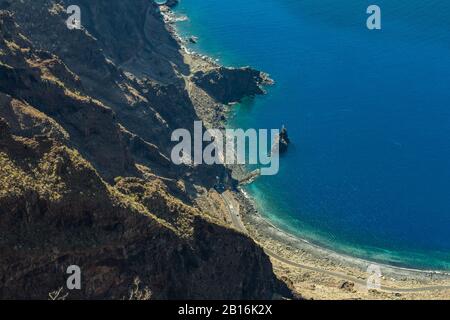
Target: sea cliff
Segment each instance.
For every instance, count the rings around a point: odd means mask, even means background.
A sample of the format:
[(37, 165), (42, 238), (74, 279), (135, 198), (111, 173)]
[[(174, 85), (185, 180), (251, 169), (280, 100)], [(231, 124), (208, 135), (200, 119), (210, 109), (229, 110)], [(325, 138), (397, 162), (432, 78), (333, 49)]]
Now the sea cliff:
[[(0, 16), (0, 222), (0, 297), (4, 299), (19, 298), (126, 299), (136, 282), (154, 299), (269, 299), (282, 296), (291, 297), (291, 290), (273, 274), (271, 261), (259, 245), (198, 204), (198, 198), (208, 193), (218, 176), (230, 176), (229, 170), (222, 166), (176, 166), (170, 161), (171, 133), (176, 128), (192, 129), (194, 120), (202, 119), (207, 124), (222, 120), (225, 103), (236, 101), (247, 95), (261, 94), (262, 74), (252, 69), (225, 69), (186, 53), (158, 6), (151, 1), (87, 0), (68, 1), (40, 0), (2, 1)], [(69, 291), (65, 288), (66, 270), (69, 265), (78, 265), (82, 272), (82, 290)], [(78, 5), (82, 12), (82, 28), (71, 30), (66, 26), (68, 5)], [(213, 86), (206, 86), (204, 79), (221, 79)]]

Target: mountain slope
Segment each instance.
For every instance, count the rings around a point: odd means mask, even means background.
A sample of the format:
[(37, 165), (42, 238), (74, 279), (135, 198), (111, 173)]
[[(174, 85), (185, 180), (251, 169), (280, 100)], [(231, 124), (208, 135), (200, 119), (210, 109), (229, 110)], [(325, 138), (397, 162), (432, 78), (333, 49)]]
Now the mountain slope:
[(193, 122), (208, 113), (212, 120), (220, 115), (221, 104), (194, 83), (190, 66), (155, 4), (145, 0), (123, 1), (70, 1), (82, 8), (83, 30), (69, 30), (66, 26), (65, 1), (49, 0), (8, 1), (2, 1), (0, 15), (0, 175), (0, 298), (47, 298), (49, 292), (65, 286), (66, 268), (73, 264), (80, 266), (82, 273), (82, 289), (68, 292), (68, 298), (120, 299), (127, 296), (134, 279), (139, 277), (155, 299), (266, 299), (278, 294), (289, 296), (289, 289), (274, 276), (269, 258), (251, 239), (228, 228), (193, 206), (196, 196), (212, 186), (216, 176), (225, 177), (230, 174), (223, 166), (174, 166), (170, 160), (170, 133), (177, 128), (192, 128)]

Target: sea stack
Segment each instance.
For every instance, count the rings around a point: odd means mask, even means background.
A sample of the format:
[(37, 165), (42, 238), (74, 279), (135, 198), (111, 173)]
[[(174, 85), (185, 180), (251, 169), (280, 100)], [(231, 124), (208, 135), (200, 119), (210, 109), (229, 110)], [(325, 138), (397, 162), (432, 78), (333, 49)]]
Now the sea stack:
[(283, 153), (287, 151), (290, 141), (289, 139), (287, 130), (284, 125), (283, 125), (279, 135), (279, 149), (280, 153)]

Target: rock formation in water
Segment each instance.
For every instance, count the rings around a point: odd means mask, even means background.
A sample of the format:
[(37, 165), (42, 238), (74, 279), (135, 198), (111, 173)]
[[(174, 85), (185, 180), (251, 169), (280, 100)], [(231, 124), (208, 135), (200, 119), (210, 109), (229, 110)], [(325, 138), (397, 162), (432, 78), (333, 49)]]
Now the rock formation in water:
[[(10, 0), (1, 2), (0, 19), (0, 168), (0, 298), (24, 298), (47, 299), (49, 293), (61, 289), (68, 298), (126, 298), (135, 278), (139, 278), (155, 299), (266, 299), (278, 294), (289, 296), (291, 292), (274, 276), (270, 261), (261, 248), (247, 237), (231, 229), (194, 205), (197, 194), (215, 185), (214, 177), (229, 174), (223, 166), (174, 166), (170, 160), (171, 132), (177, 128), (192, 129), (193, 122), (207, 114), (212, 120), (220, 114), (220, 102), (238, 101), (245, 96), (260, 93), (261, 73), (247, 69), (205, 69), (191, 79), (192, 69), (156, 5), (152, 1), (88, 0)], [(68, 265), (79, 265), (82, 271), (82, 289), (68, 292), (65, 288)], [(82, 10), (82, 30), (69, 30), (66, 26), (66, 7), (77, 4)]]
[(289, 139), (287, 130), (284, 125), (280, 131), (278, 142), (279, 144), (279, 149), (280, 153), (282, 153), (286, 152), (290, 143), (290, 139)]

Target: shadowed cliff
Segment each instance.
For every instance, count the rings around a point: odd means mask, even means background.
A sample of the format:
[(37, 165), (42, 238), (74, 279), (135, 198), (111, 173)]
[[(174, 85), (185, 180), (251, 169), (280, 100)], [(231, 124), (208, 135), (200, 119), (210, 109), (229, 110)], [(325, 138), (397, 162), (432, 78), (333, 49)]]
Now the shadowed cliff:
[(209, 93), (193, 82), (190, 66), (183, 57), (179, 45), (164, 22), (156, 4), (145, 0), (123, 1), (70, 1), (82, 8), (82, 30), (69, 30), (66, 25), (68, 2), (54, 0), (2, 1), (0, 15), (0, 197), (0, 298), (48, 298), (48, 293), (65, 285), (66, 268), (74, 263), (82, 269), (82, 290), (68, 292), (67, 298), (120, 299), (127, 296), (134, 279), (138, 277), (156, 299), (269, 299), (277, 295), (290, 296), (290, 291), (274, 276), (269, 258), (251, 239), (228, 228), (194, 205), (196, 194), (211, 187), (217, 175), (228, 175), (227, 170), (221, 166), (174, 166), (170, 160), (170, 133), (177, 128), (191, 128), (200, 115), (198, 110), (212, 110), (219, 102), (215, 96), (205, 99), (192, 99), (196, 92)]

